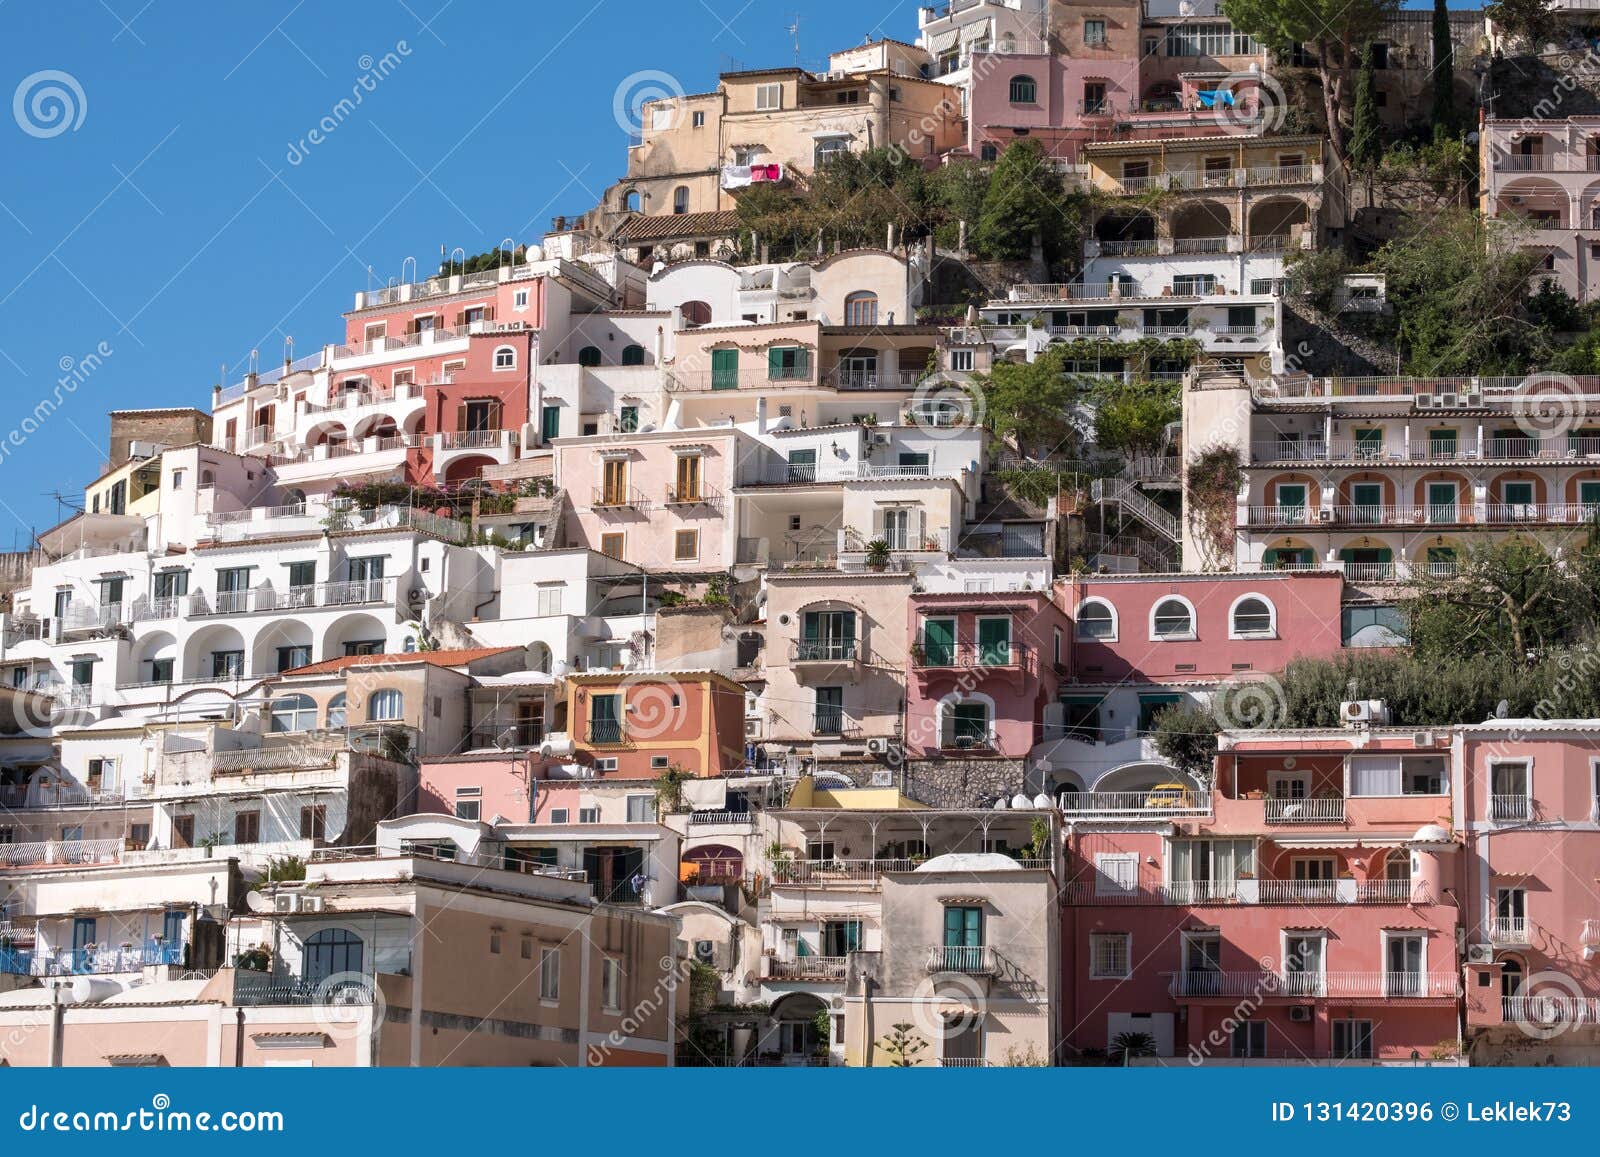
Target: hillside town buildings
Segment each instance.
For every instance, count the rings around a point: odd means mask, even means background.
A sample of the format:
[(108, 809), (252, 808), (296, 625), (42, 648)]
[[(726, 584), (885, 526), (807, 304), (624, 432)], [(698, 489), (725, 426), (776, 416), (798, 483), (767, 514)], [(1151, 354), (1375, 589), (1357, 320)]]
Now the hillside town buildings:
[[(916, 42), (879, 39), (830, 55), (827, 67), (729, 71), (709, 91), (648, 103), (621, 180), (535, 243), (358, 293), (326, 345), (212, 389), (204, 407), (114, 411), (104, 467), (72, 516), (43, 533), (0, 626), (0, 1039), (5, 1065), (889, 1065), (911, 1053), (917, 1064), (1592, 1064), (1600, 1047), (1600, 752), (1592, 721), (1495, 719), (1422, 729), (1388, 726), (1383, 705), (1351, 695), (1337, 728), (1289, 730), (1229, 720), (1210, 766), (1177, 766), (1153, 738), (1164, 711), (1267, 695), (1290, 660), (1405, 645), (1397, 584), (1415, 574), (1449, 575), (1469, 544), (1519, 534), (1560, 550), (1600, 505), (1598, 382), (1311, 376), (1285, 342), (1285, 263), (1345, 226), (1344, 176), (1322, 138), (1274, 124), (1269, 54), (1209, 3), (959, 0), (917, 12)], [(740, 239), (738, 199), (753, 186), (794, 181), (844, 152), (894, 146), (924, 164), (992, 160), (1026, 137), (1093, 200), (1073, 281), (985, 283), (958, 319), (939, 312), (937, 267), (971, 255), (900, 237), (779, 262)], [(1072, 372), (1179, 388), (1182, 429), (1078, 489), (1030, 489), (1021, 454), (974, 411), (984, 371), (1088, 339), (1097, 352)], [(1483, 138), (1485, 209), (1529, 215), (1567, 288), (1585, 296), (1585, 123), (1489, 120)], [(1407, 12), (1388, 29), (1381, 106), (1403, 120), (1426, 88), (1431, 43)], [(1201, 511), (1185, 468), (1215, 451), (1236, 453), (1243, 482), (1219, 510)], [(1459, 82), (1483, 22), (1452, 13)], [(1382, 286), (1351, 280), (1349, 308), (1381, 307)], [(1553, 396), (1575, 417), (1556, 430), (1539, 417)]]

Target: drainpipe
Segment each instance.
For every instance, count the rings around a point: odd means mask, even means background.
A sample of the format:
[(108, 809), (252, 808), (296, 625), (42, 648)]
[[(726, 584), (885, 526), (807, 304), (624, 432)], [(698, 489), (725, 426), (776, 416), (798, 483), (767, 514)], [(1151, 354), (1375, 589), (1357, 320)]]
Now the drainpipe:
[(58, 1068), (63, 1067), (64, 1035), (64, 1022), (65, 1006), (62, 1001), (60, 984), (56, 983), (51, 986), (51, 1013), (49, 1047), (49, 1067)]
[(245, 1010), (239, 1007), (235, 1011), (236, 1021), (236, 1035), (234, 1064), (236, 1068), (244, 1068)]

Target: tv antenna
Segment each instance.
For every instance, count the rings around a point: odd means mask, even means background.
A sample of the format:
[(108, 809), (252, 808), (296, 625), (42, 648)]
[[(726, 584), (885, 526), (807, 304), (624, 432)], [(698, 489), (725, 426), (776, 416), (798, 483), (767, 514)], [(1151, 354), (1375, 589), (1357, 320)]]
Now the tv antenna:
[(785, 29), (792, 37), (793, 50), (795, 66), (799, 68), (801, 60), (800, 30), (801, 16), (797, 12), (793, 18), (793, 22)]

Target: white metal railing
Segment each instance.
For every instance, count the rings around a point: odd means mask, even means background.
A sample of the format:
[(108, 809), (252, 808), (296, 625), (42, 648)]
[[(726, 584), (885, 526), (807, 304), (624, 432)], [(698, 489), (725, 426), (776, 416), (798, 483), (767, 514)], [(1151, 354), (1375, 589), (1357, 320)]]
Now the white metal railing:
[(757, 817), (754, 812), (718, 810), (720, 811), (695, 811), (691, 813), (689, 823), (693, 826), (728, 825), (752, 825)]
[(1213, 812), (1209, 791), (1153, 792), (1148, 790), (1135, 792), (1066, 792), (1059, 795), (1058, 804), (1064, 815), (1073, 819), (1164, 817), (1178, 815), (1208, 816)]
[(79, 865), (117, 862), (123, 853), (124, 841), (120, 837), (108, 839), (80, 840), (57, 840), (4, 844), (0, 844), (0, 867), (25, 867), (39, 865)]
[(439, 450), (448, 451), (470, 449), (495, 449), (500, 447), (506, 433), (502, 430), (470, 430), (438, 434)]
[(1497, 822), (1514, 822), (1530, 820), (1532, 813), (1532, 802), (1526, 794), (1501, 794), (1497, 793), (1490, 796), (1490, 819)]
[(1090, 879), (1069, 882), (1062, 888), (1066, 903), (1073, 906), (1181, 905), (1200, 905), (1237, 902), (1239, 881), (1229, 880), (1211, 880), (1185, 881), (1124, 887), (1109, 879)]
[(776, 885), (802, 885), (822, 887), (846, 887), (865, 883), (874, 885), (885, 872), (911, 871), (918, 862), (908, 858), (815, 861), (811, 860), (778, 860), (772, 864), (772, 882)]
[(1505, 1020), (1545, 1026), (1562, 1025), (1600, 1025), (1600, 997), (1573, 996), (1561, 994), (1546, 995), (1502, 996), (1502, 1009)]
[(1263, 904), (1319, 904), (1340, 902), (1340, 880), (1256, 880), (1257, 902)]
[(1195, 969), (1173, 973), (1169, 991), (1177, 997), (1240, 997), (1278, 995), (1318, 998), (1452, 998), (1460, 994), (1460, 982), (1454, 974), (1432, 974), (1417, 972), (1218, 971)]
[(304, 517), (307, 512), (307, 504), (303, 501), (295, 503), (270, 507), (247, 508), (242, 510), (215, 512), (208, 514), (206, 520), (209, 526), (217, 526), (259, 520), (270, 520), (283, 518)]
[(845, 974), (846, 958), (842, 956), (798, 956), (791, 958), (768, 957), (769, 977), (783, 979), (821, 981), (842, 980)]
[(933, 945), (929, 950), (925, 969), (931, 973), (959, 973), (971, 975), (993, 975), (997, 970), (997, 960), (995, 950), (988, 946), (971, 946)]
[(1344, 798), (1320, 799), (1288, 799), (1270, 798), (1265, 801), (1265, 818), (1268, 823), (1316, 823), (1343, 822), (1345, 814)]
[(279, 590), (271, 588), (218, 592), (209, 601), (203, 593), (191, 594), (189, 614), (193, 617), (349, 606), (390, 602), (395, 588), (395, 579), (369, 579), (294, 586)]
[(1492, 916), (1486, 922), (1487, 930), (1490, 941), (1495, 944), (1510, 945), (1525, 945), (1530, 943), (1531, 925), (1525, 917)]

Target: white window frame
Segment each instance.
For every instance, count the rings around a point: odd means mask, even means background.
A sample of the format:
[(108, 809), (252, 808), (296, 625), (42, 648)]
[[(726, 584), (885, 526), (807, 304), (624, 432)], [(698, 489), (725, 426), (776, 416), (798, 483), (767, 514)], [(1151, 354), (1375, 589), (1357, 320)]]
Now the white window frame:
[(1288, 975), (1287, 965), (1288, 955), (1287, 946), (1289, 939), (1317, 939), (1321, 941), (1321, 948), (1318, 954), (1318, 968), (1315, 973), (1297, 973), (1301, 975), (1314, 975), (1319, 978), (1318, 991), (1325, 992), (1328, 966), (1328, 946), (1329, 936), (1326, 929), (1304, 929), (1296, 930), (1280, 929), (1279, 975)]
[[(648, 793), (630, 793), (625, 796), (625, 820), (629, 823), (654, 823), (656, 818), (654, 805), (655, 801), (655, 795)], [(647, 805), (648, 817), (643, 819), (633, 819), (631, 813), (637, 800)]]
[(529, 307), (529, 292), (526, 288), (514, 290), (513, 299), (513, 309), (519, 312), (526, 311)]
[[(1117, 608), (1109, 600), (1096, 596), (1085, 597), (1079, 605), (1077, 620), (1075, 624), (1075, 638), (1079, 641), (1108, 643), (1118, 641), (1120, 623)], [(1083, 609), (1091, 605), (1104, 607), (1110, 612), (1111, 630), (1109, 635), (1102, 637), (1085, 637), (1077, 627), (1081, 620)]]
[[(1532, 755), (1520, 756), (1492, 756), (1488, 758), (1486, 768), (1488, 772), (1487, 780), (1486, 817), (1491, 824), (1515, 825), (1529, 822), (1533, 813), (1533, 803), (1535, 796), (1533, 787), (1535, 763)], [(1525, 766), (1525, 790), (1524, 797), (1527, 804), (1528, 819), (1518, 819), (1496, 820), (1493, 816), (1493, 798), (1497, 794), (1494, 789), (1496, 767), (1503, 764), (1520, 764)]]
[(1391, 971), (1388, 965), (1388, 954), (1390, 942), (1396, 939), (1416, 939), (1421, 941), (1421, 950), (1419, 974), (1421, 989), (1419, 995), (1432, 995), (1428, 992), (1429, 960), (1429, 936), (1425, 929), (1415, 928), (1380, 930), (1380, 970), (1384, 976), (1385, 995), (1388, 996), (1388, 977)]
[[(498, 372), (514, 371), (517, 366), (516, 349), (512, 346), (506, 345), (496, 347), (493, 353), (492, 364), (493, 371)], [(502, 365), (502, 354), (508, 359)]]
[[(404, 693), (396, 688), (376, 688), (369, 694), (367, 702), (367, 722), (377, 722), (390, 723), (403, 721), (404, 715)], [(392, 701), (395, 706), (392, 714), (378, 714), (380, 704), (388, 705)]]
[(601, 821), (601, 809), (595, 804), (594, 806), (581, 806), (577, 809), (578, 813), (578, 824), (598, 825)]
[(756, 86), (755, 95), (755, 111), (781, 111), (783, 107), (783, 85), (779, 83), (767, 83)]
[(950, 351), (950, 366), (951, 372), (972, 372), (975, 364), (974, 351), (969, 349), (958, 349)]
[(605, 955), (601, 963), (601, 1006), (604, 1011), (619, 1014), (622, 1010), (622, 969), (620, 960)]
[[(1115, 896), (1126, 895), (1137, 892), (1140, 857), (1137, 852), (1104, 852), (1095, 854), (1095, 894), (1101, 896)], [(1131, 864), (1133, 868), (1131, 884), (1126, 888), (1114, 887), (1107, 883), (1108, 875), (1104, 869), (1107, 864)]]
[[(1154, 601), (1151, 607), (1149, 617), (1149, 641), (1165, 643), (1169, 642), (1196, 641), (1198, 637), (1198, 618), (1196, 610), (1192, 602), (1184, 596), (1175, 594), (1164, 594)], [(1187, 610), (1189, 617), (1189, 629), (1185, 634), (1161, 635), (1157, 633), (1155, 625), (1158, 610), (1171, 601), (1182, 604)]]
[[(1132, 978), (1132, 934), (1127, 932), (1102, 932), (1089, 934), (1089, 979), (1094, 980), (1125, 980)], [(1120, 942), (1123, 955), (1122, 972), (1111, 972), (1102, 970), (1100, 955), (1101, 946), (1116, 942)]]
[[(1277, 609), (1273, 600), (1264, 594), (1250, 590), (1238, 596), (1229, 607), (1228, 616), (1228, 636), (1230, 640), (1247, 640), (1276, 639), (1278, 635), (1278, 622)], [(1268, 613), (1268, 627), (1263, 631), (1241, 631), (1237, 629), (1235, 621), (1236, 612), (1242, 603), (1251, 599), (1257, 599), (1266, 606)]]
[(546, 946), (541, 949), (539, 964), (540, 977), (539, 981), (541, 1002), (548, 1005), (559, 1004), (560, 994), (560, 961), (561, 953), (559, 948)]

